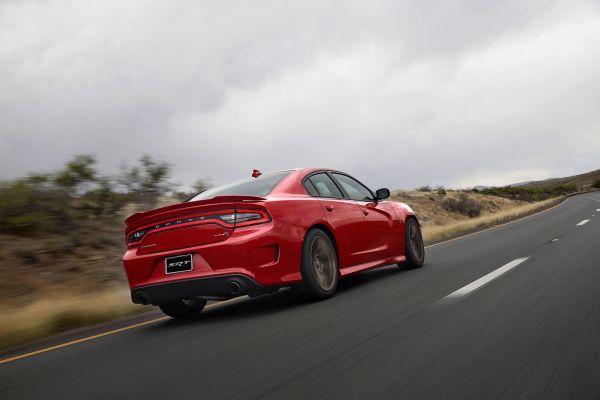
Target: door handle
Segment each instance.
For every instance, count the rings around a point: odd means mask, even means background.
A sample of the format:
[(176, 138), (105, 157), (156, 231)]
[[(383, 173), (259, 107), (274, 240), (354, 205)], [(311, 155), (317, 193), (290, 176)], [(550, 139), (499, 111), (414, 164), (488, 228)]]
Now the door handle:
[(332, 212), (334, 209), (334, 207), (330, 205), (328, 205), (325, 207), (327, 211)]
[(370, 212), (366, 209), (363, 209), (363, 213), (364, 215), (368, 215), (369, 213)]

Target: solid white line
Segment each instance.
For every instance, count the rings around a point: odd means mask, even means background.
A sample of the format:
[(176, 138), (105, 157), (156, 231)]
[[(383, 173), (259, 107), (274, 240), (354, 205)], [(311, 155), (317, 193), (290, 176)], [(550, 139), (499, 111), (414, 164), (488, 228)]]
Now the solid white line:
[(518, 258), (482, 277), (446, 296), (445, 298), (456, 298), (465, 296), (498, 277), (512, 269), (522, 263), (526, 261), (529, 257), (522, 258)]
[(597, 209), (596, 212), (600, 212), (600, 209)]
[(581, 226), (585, 224), (591, 220), (588, 219), (586, 219), (582, 221), (577, 224), (576, 226)]

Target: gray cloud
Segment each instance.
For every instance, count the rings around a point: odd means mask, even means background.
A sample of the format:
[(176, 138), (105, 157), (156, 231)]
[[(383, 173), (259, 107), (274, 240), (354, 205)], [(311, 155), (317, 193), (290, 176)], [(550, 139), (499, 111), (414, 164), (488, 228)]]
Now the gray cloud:
[(189, 185), (198, 177), (210, 176), (217, 183), (247, 175), (252, 168), (267, 170), (316, 165), (330, 166), (351, 172), (371, 185), (409, 188), (423, 184), (467, 185), (495, 184), (565, 175), (598, 168), (600, 116), (595, 108), (600, 98), (600, 11), (597, 3), (565, 1), (449, 2), (442, 1), (224, 2), (126, 2), (4, 1), (0, 7), (0, 178), (10, 178), (29, 172), (55, 168), (75, 153), (97, 153), (102, 169), (112, 172), (146, 152), (174, 163), (178, 181)]

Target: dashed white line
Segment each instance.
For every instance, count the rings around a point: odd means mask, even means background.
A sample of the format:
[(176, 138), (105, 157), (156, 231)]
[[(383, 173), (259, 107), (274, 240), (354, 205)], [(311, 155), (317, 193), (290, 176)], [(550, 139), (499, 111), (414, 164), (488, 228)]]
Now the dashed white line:
[(454, 299), (466, 296), (467, 295), (512, 269), (529, 259), (529, 257), (522, 257), (514, 260), (484, 276), (461, 288), (447, 295), (444, 299)]
[(576, 225), (576, 226), (580, 226), (584, 225), (590, 221), (589, 219), (584, 219), (586, 220), (583, 220)]
[(597, 209), (596, 212), (600, 212), (600, 209)]

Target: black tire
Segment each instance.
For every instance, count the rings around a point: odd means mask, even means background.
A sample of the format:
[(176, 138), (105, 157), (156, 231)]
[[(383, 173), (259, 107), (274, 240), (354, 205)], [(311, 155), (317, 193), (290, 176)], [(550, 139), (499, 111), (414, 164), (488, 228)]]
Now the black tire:
[(425, 256), (425, 250), (420, 226), (414, 218), (409, 218), (406, 223), (405, 230), (405, 246), (406, 264), (401, 265), (405, 265), (409, 268), (419, 268), (424, 264)]
[(207, 302), (206, 300), (198, 299), (194, 299), (192, 300), (177, 300), (172, 302), (159, 305), (159, 308), (167, 315), (173, 318), (190, 318), (198, 315), (204, 308)]
[(327, 233), (320, 229), (316, 228), (309, 231), (304, 240), (301, 264), (301, 273), (303, 280), (302, 284), (297, 288), (297, 292), (301, 297), (311, 300), (323, 300), (331, 297), (335, 294), (338, 284), (339, 276), (337, 252), (333, 243)]

